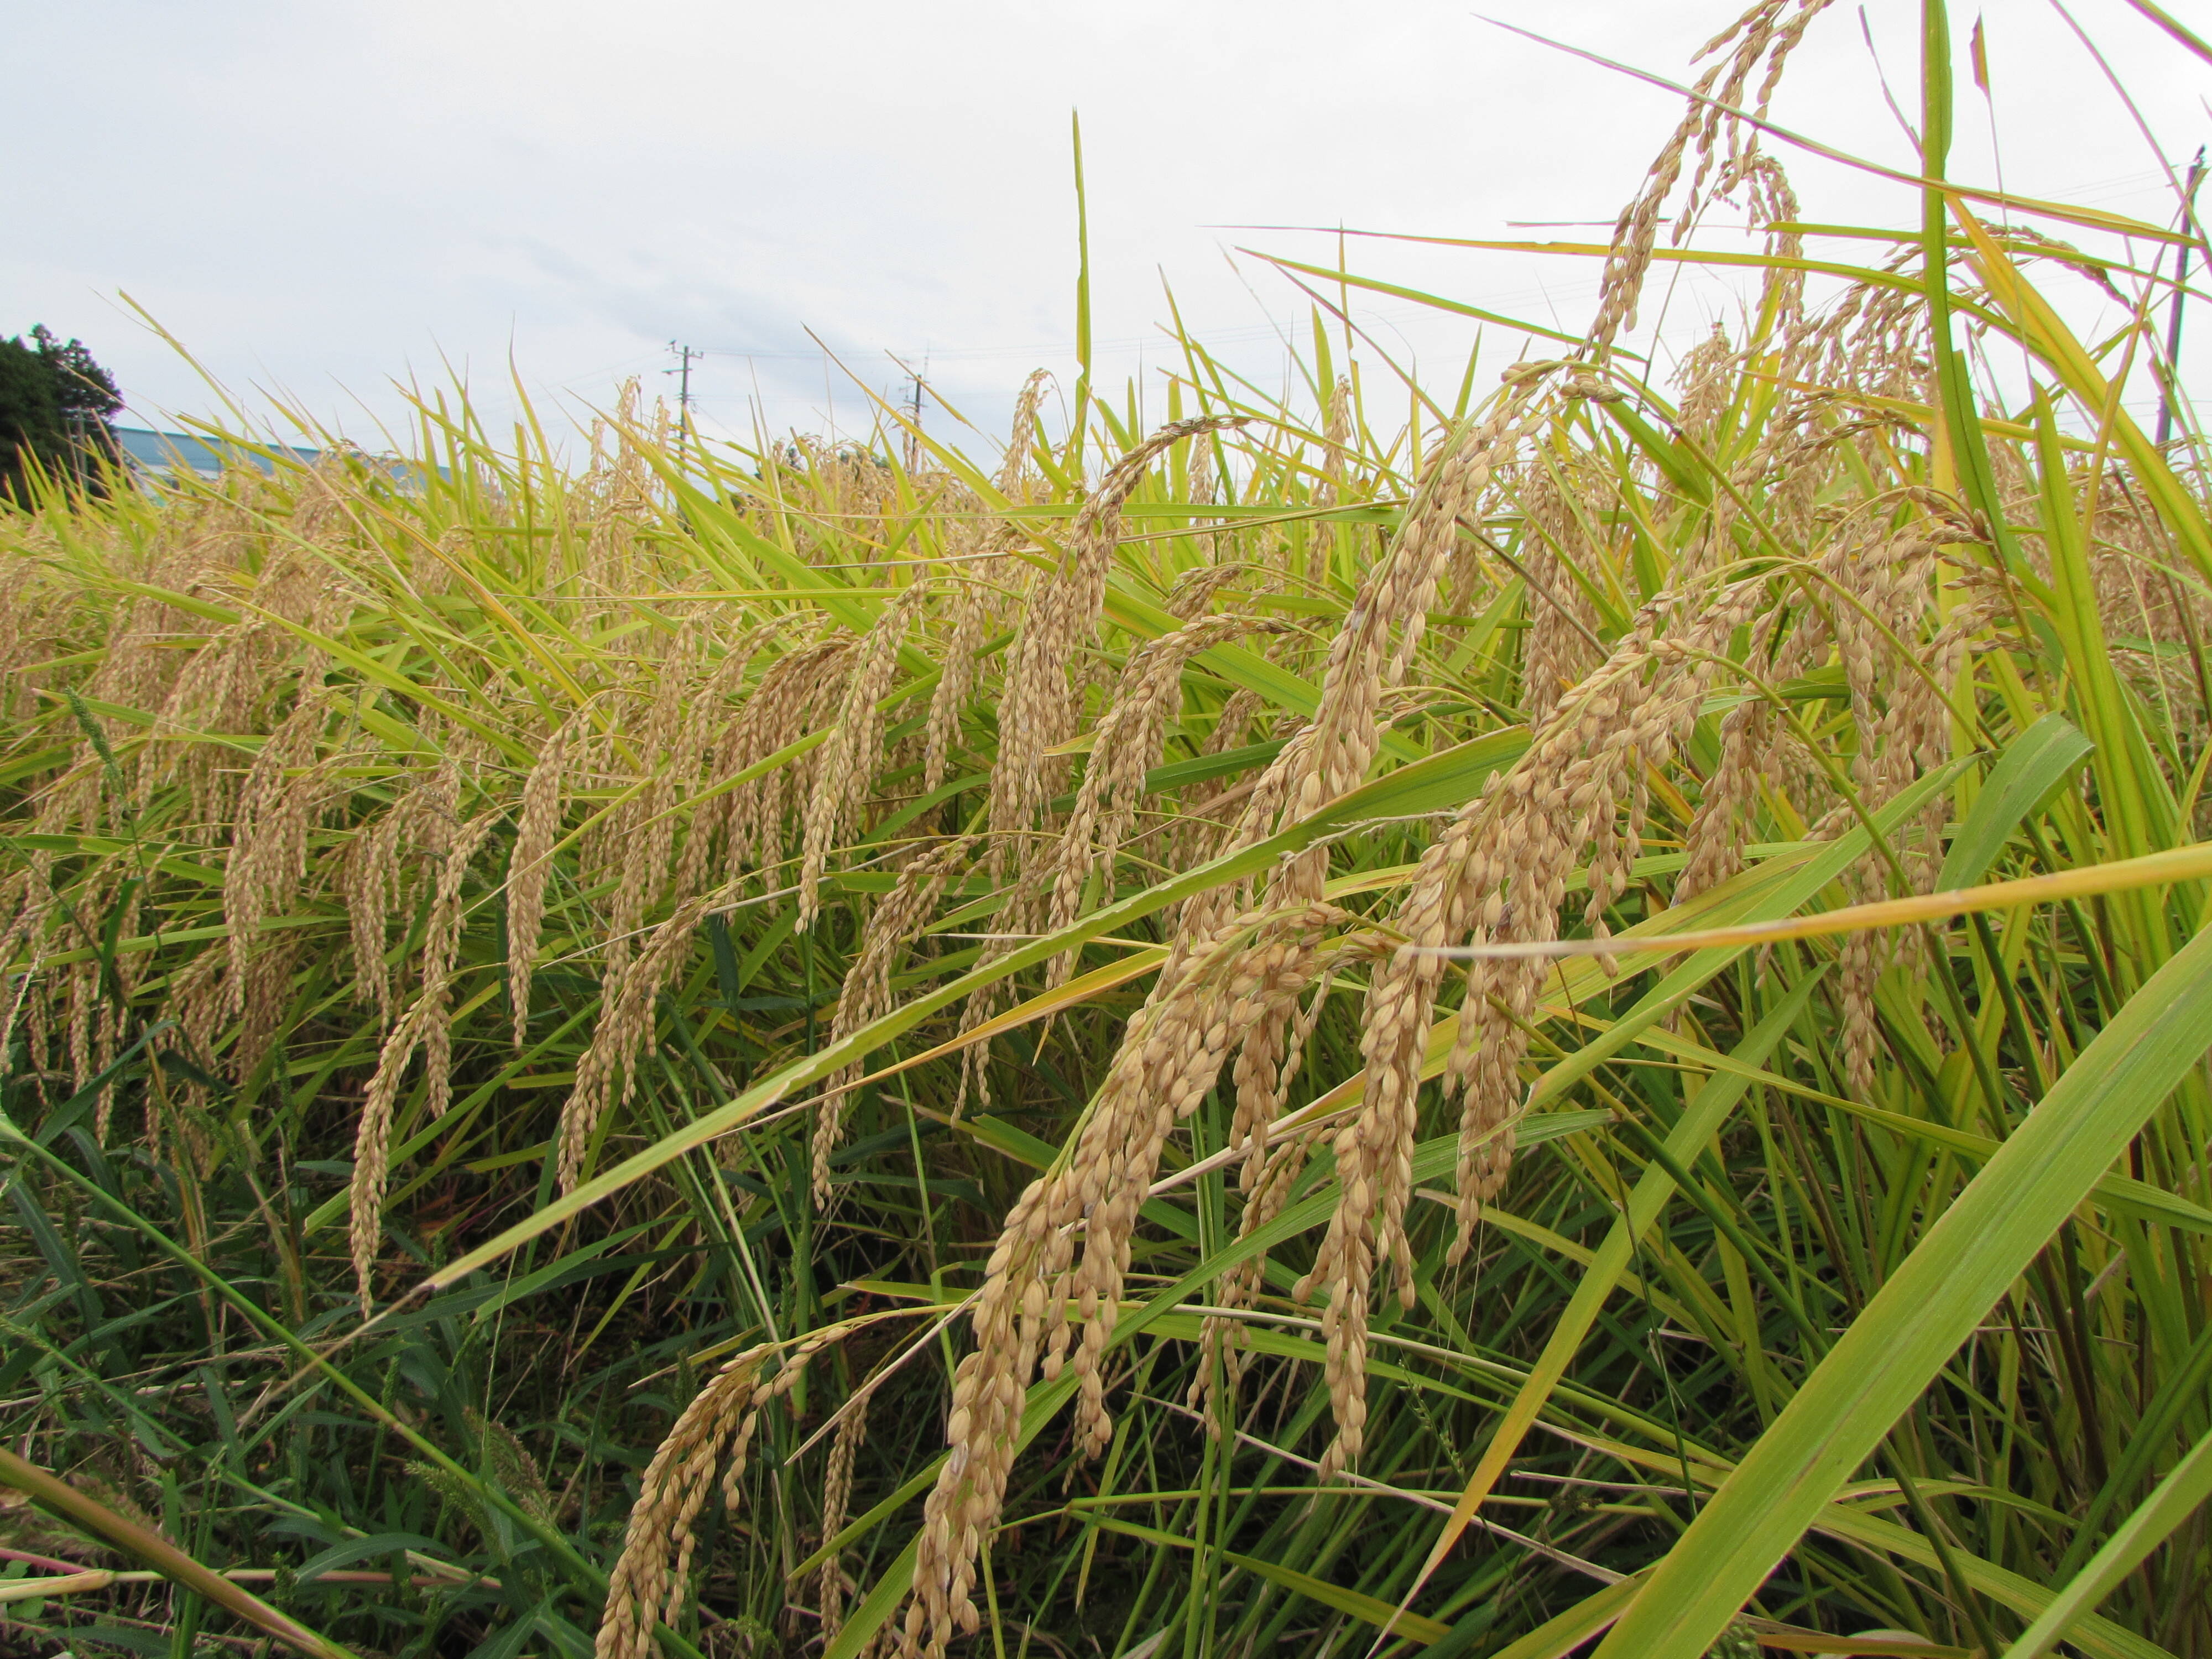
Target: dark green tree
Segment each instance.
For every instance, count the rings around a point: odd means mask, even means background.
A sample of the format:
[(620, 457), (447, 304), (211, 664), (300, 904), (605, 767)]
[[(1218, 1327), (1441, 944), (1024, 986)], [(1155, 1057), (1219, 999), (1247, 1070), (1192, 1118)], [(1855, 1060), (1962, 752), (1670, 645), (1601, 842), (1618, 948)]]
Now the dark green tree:
[(103, 465), (120, 459), (111, 418), (124, 403), (112, 377), (76, 338), (62, 344), (43, 325), (33, 327), (28, 343), (20, 337), (0, 341), (0, 495), (21, 502), (30, 500), (29, 482), (35, 471), (98, 489), (105, 475)]

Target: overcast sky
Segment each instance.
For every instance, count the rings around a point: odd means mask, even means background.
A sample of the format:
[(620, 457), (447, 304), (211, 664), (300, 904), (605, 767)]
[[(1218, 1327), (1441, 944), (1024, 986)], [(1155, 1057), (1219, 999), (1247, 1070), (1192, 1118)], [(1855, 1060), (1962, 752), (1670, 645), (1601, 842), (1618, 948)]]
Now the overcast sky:
[[(692, 373), (703, 422), (730, 430), (866, 428), (866, 398), (809, 339), (827, 343), (861, 383), (894, 389), (897, 358), (928, 361), (931, 386), (995, 433), (1024, 374), (1043, 365), (1072, 382), (1076, 235), (1069, 115), (1082, 117), (1101, 382), (1144, 373), (1157, 399), (1169, 283), (1192, 331), (1268, 385), (1284, 376), (1278, 326), (1304, 327), (1304, 299), (1243, 246), (1326, 262), (1335, 239), (1275, 227), (1328, 227), (1472, 237), (1603, 238), (1603, 225), (1515, 228), (1513, 221), (1611, 221), (1679, 113), (1672, 96), (1504, 31), (1464, 4), (1430, 0), (1175, 0), (748, 3), (746, 0), (0, 0), (15, 74), (0, 112), (10, 232), (0, 243), (0, 333), (40, 323), (84, 339), (118, 374), (138, 424), (213, 406), (196, 373), (128, 309), (125, 293), (252, 407), (276, 388), (362, 441), (404, 410), (393, 381), (465, 374), (493, 419), (511, 414), (510, 362), (532, 398), (577, 410), (607, 403), (625, 374), (672, 392), (671, 338), (708, 351)], [(1993, 119), (2009, 187), (2170, 220), (2159, 159), (2048, 0), (1994, 0), (1985, 12), (1995, 109), (1962, 81), (1955, 173), (1990, 179)], [(1917, 0), (1841, 0), (1815, 24), (1777, 100), (1777, 119), (1892, 165), (1911, 167), (1909, 143), (1884, 102), (1875, 57), (1913, 112)], [(1588, 320), (1595, 264), (1352, 241), (1352, 269), (1571, 330)], [(1678, 79), (1740, 0), (1476, 0), (1499, 17)], [(2069, 0), (2178, 166), (2212, 132), (2212, 75), (2117, 0)], [(1813, 220), (1911, 223), (1907, 194), (1782, 149)], [(1393, 301), (1358, 308), (1376, 341), (1455, 386), (1473, 328)], [(1671, 343), (1733, 304), (1726, 283), (1686, 278), (1666, 306)], [(1483, 345), (1501, 368), (1518, 349), (1496, 329)], [(2212, 367), (2212, 307), (2195, 335)], [(2203, 27), (2201, 0), (2167, 0)], [(1961, 52), (1975, 12), (1955, 7)]]

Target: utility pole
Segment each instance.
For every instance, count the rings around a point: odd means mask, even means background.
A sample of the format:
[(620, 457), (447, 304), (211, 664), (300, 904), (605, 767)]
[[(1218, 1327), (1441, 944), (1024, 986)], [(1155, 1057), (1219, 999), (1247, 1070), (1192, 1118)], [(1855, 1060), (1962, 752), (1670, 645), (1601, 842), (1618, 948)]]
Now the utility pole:
[(679, 374), (679, 423), (678, 454), (680, 463), (690, 423), (691, 395), (690, 392), (690, 368), (694, 359), (702, 359), (707, 354), (672, 339), (669, 343), (669, 350), (680, 356), (680, 367), (663, 371), (666, 374)]
[(904, 464), (909, 475), (918, 469), (921, 458), (922, 398), (927, 364), (927, 356), (921, 371), (911, 374), (910, 422), (904, 443)]
[(2172, 427), (2174, 406), (2179, 386), (2179, 352), (2182, 337), (2184, 305), (2191, 242), (2196, 232), (2194, 204), (2198, 187), (2206, 170), (2206, 149), (2201, 146), (2192, 162), (2186, 181), (2181, 224), (2184, 239), (2178, 253), (2176, 283), (2171, 307), (2165, 355), (2166, 361), (2156, 442), (2162, 447), (2169, 441)]

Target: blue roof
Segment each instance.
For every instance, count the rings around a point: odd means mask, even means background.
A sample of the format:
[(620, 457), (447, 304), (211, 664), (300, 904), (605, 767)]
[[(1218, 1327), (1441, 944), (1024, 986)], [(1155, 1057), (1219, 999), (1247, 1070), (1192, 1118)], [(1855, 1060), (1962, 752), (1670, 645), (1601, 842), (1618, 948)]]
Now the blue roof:
[(307, 465), (319, 459), (324, 452), (307, 448), (274, 445), (249, 447), (234, 442), (125, 427), (113, 428), (126, 460), (135, 466), (158, 475), (167, 475), (180, 468), (210, 478), (219, 475), (226, 465), (249, 465), (265, 474), (273, 473), (276, 465), (272, 454), (288, 454)]

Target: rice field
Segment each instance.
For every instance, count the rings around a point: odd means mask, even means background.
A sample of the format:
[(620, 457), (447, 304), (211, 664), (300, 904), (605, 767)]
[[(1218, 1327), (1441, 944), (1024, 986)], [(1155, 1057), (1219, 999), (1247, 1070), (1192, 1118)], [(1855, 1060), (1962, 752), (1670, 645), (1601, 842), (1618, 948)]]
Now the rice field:
[[(1312, 337), (1287, 390), (1261, 389), (1185, 335), (1166, 412), (1032, 376), (1003, 442), (949, 445), (885, 407), (874, 441), (704, 444), (629, 397), (573, 453), (549, 424), (491, 432), (462, 395), (422, 400), (412, 470), (347, 452), (0, 512), (0, 1654), (1047, 1659), (1687, 1659), (1705, 1654), (2212, 1656), (2212, 932), (2207, 931), (2212, 541), (2201, 434), (2146, 432), (2130, 403), (2161, 386), (2177, 253), (2195, 233), (1948, 181), (1954, 56), (1941, 4), (1926, 5), (1918, 222), (1816, 243), (1759, 110), (1822, 0), (1762, 0), (1709, 47), (1685, 119), (1613, 234), (1589, 332), (1424, 386), (1354, 338), (1334, 299), (1369, 279), (1309, 270)], [(1663, 373), (1627, 347), (1638, 301), (1717, 204), (1763, 228), (1746, 314)], [(2092, 289), (2129, 319), (2094, 338), (2069, 325)]]

